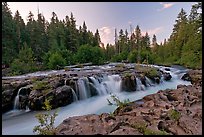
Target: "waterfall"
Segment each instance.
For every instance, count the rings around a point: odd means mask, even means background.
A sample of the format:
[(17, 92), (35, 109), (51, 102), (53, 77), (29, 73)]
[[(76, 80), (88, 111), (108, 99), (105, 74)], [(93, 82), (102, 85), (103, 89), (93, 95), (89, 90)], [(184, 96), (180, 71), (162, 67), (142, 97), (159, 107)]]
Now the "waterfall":
[(14, 104), (14, 108), (13, 109), (15, 110), (19, 108), (19, 96), (21, 89), (25, 88), (23, 87), (21, 87), (18, 91), (16, 98), (15, 96)]
[(79, 100), (87, 99), (87, 96), (85, 84), (83, 80), (84, 79), (78, 79), (77, 83), (78, 87), (79, 95)]
[(145, 75), (145, 79), (147, 86), (153, 86), (154, 85), (151, 80), (147, 77)]
[(136, 77), (136, 84), (137, 88), (136, 89), (137, 91), (144, 90), (145, 90), (145, 87), (142, 83), (140, 79)]
[(100, 88), (104, 91), (102, 92), (106, 92), (106, 94), (109, 93), (120, 92), (121, 90), (121, 77), (118, 75), (113, 75), (109, 76), (105, 76), (101, 83), (102, 87)]
[(74, 103), (75, 101), (79, 101), (78, 100), (77, 96), (75, 92), (71, 87), (73, 98)]
[(87, 98), (91, 97), (90, 84), (89, 86), (90, 83), (87, 77), (84, 77), (84, 81), (86, 89), (87, 94)]
[(66, 85), (67, 79), (65, 79), (64, 84), (65, 85)]
[(86, 77), (78, 79), (77, 83), (78, 87), (79, 96), (79, 100), (81, 100), (89, 98), (91, 95), (90, 91), (89, 82), (87, 78), (88, 77)]
[(29, 105), (26, 105), (26, 109), (25, 112), (29, 112), (30, 110), (28, 106)]
[(105, 95), (106, 94), (106, 90), (104, 86), (102, 85), (104, 84), (99, 83), (99, 81), (93, 77), (89, 77), (92, 81), (93, 82), (93, 86), (94, 86), (99, 96), (100, 95)]

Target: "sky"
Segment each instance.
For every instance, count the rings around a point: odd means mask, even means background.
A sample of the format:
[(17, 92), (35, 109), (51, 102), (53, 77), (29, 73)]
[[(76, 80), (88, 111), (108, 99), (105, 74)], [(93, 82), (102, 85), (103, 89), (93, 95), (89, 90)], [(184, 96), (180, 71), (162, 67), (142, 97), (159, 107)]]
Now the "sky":
[(157, 38), (157, 43), (163, 42), (165, 38), (167, 39), (169, 38), (178, 15), (182, 7), (187, 13), (188, 16), (192, 6), (196, 2), (8, 2), (8, 4), (13, 16), (18, 9), (18, 11), (26, 23), (27, 21), (27, 17), (30, 10), (34, 14), (36, 20), (39, 6), (39, 12), (43, 14), (46, 20), (50, 22), (52, 12), (54, 11), (57, 15), (59, 20), (65, 19), (66, 14), (70, 17), (71, 12), (72, 12), (76, 20), (77, 27), (82, 26), (84, 21), (85, 21), (88, 29), (94, 33), (95, 33), (98, 28), (102, 43), (103, 42), (106, 46), (107, 43), (114, 44), (115, 28), (116, 28), (118, 33), (120, 29), (126, 30), (127, 28), (129, 35), (131, 30), (135, 29), (138, 24), (144, 36), (147, 31), (151, 40), (154, 33)]

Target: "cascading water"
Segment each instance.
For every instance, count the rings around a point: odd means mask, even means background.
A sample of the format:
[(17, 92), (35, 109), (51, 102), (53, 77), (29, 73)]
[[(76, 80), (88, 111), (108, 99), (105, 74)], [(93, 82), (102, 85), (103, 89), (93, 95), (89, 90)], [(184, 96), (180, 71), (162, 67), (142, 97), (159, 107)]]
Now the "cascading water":
[[(106, 75), (93, 77), (89, 77), (94, 85), (97, 89), (99, 94), (96, 96), (91, 97), (87, 91), (87, 85), (85, 84), (91, 85), (85, 78), (79, 78), (75, 84), (76, 96), (75, 96), (73, 92), (73, 98), (76, 97), (77, 95), (79, 101), (77, 101), (67, 106), (61, 107), (55, 122), (55, 126), (59, 125), (63, 120), (69, 117), (90, 114), (94, 114), (109, 113), (114, 111), (117, 107), (108, 105), (107, 99), (112, 99), (108, 93), (112, 92), (114, 94), (122, 101), (125, 99), (129, 99), (131, 101), (135, 101), (143, 98), (144, 96), (156, 93), (160, 90), (164, 90), (168, 88), (171, 89), (175, 89), (179, 84), (190, 85), (190, 82), (181, 80), (178, 76), (184, 74), (184, 70), (180, 71), (179, 69), (175, 68), (170, 68), (169, 72), (172, 76), (172, 79), (169, 81), (165, 81), (160, 84), (155, 84), (155, 86), (150, 86), (143, 91), (131, 92), (121, 92), (121, 79), (119, 75)], [(2, 135), (9, 134), (17, 134), (21, 135), (26, 134), (33, 134), (33, 127), (39, 124), (36, 119), (35, 115), (40, 112), (33, 111), (28, 112), (30, 113), (25, 113), (21, 115), (10, 116), (9, 114), (2, 114)], [(140, 79), (136, 79), (137, 85), (141, 85), (137, 87), (142, 89), (142, 83)], [(146, 77), (146, 83), (153, 85), (150, 79)], [(19, 88), (18, 95), (21, 93)], [(153, 67), (159, 67), (154, 65)], [(53, 112), (54, 110), (50, 111)]]
[(90, 89), (89, 84), (89, 82), (87, 78), (86, 77), (78, 79), (77, 83), (79, 96), (79, 100), (83, 100), (88, 98), (91, 97)]
[(98, 95), (102, 95), (107, 94), (103, 91), (105, 91), (105, 88), (101, 85), (103, 84), (100, 84), (98, 80), (93, 77), (88, 77), (92, 80), (94, 88), (97, 90)]
[(65, 85), (66, 85), (67, 79), (65, 79), (64, 84)]
[(83, 80), (84, 79), (80, 79), (77, 81), (79, 96), (79, 100), (87, 99), (87, 94), (85, 84)]
[(75, 91), (71, 88), (72, 93), (74, 102), (77, 101), (78, 101), (77, 95), (76, 95)]
[(145, 87), (142, 83), (140, 79), (136, 77), (136, 89), (137, 91), (144, 90), (145, 90)]
[(153, 86), (154, 85), (149, 78), (145, 76), (145, 79), (147, 86)]
[(22, 87), (19, 89), (14, 101), (14, 108), (12, 109), (16, 110), (19, 109), (19, 97), (20, 91), (25, 87)]
[(105, 76), (101, 83), (105, 86), (107, 93), (116, 93), (121, 91), (121, 77), (118, 75), (109, 75), (111, 76), (107, 75), (109, 76)]

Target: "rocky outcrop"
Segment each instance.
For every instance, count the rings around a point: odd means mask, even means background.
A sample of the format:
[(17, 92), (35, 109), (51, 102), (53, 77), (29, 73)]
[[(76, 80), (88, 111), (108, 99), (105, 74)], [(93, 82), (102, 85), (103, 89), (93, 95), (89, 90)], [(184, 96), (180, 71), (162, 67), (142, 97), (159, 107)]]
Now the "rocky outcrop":
[(189, 81), (191, 81), (192, 84), (202, 85), (202, 70), (190, 70), (185, 74), (183, 75), (181, 79)]
[(122, 91), (124, 91), (131, 92), (136, 91), (136, 80), (135, 76), (130, 74), (126, 74), (125, 76), (122, 76)]
[[(21, 79), (23, 80), (2, 80), (2, 92), (3, 90), (2, 95), (2, 112), (5, 112), (9, 110), (13, 109), (14, 105), (14, 100), (17, 94), (19, 89), (28, 85), (31, 84), (31, 81), (26, 79)], [(22, 99), (23, 100), (21, 96), (20, 99)]]
[(68, 118), (64, 120), (61, 124), (57, 126), (56, 131), (57, 135), (106, 135), (125, 135), (129, 134), (136, 135), (167, 135), (165, 134), (174, 135), (202, 135), (202, 86), (194, 85), (187, 85), (189, 86), (182, 85), (178, 85), (176, 89), (173, 90), (169, 89), (163, 91), (161, 90), (157, 93), (146, 96), (139, 101), (134, 102), (130, 103), (124, 107), (120, 107), (115, 110), (113, 114), (103, 113), (100, 115), (91, 114), (83, 116), (77, 116)]

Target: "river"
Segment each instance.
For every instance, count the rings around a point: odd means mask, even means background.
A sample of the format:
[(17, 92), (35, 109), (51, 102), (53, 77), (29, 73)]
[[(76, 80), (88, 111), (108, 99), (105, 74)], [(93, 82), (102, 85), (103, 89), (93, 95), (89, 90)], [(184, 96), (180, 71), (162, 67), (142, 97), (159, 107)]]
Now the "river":
[[(138, 91), (134, 92), (121, 92), (120, 89), (120, 80), (114, 80), (120, 76), (118, 75), (113, 75), (107, 76), (106, 81), (103, 81), (111, 92), (109, 92), (105, 94), (103, 90), (105, 88), (99, 84), (97, 86), (97, 82), (95, 85), (101, 91), (99, 96), (96, 96), (77, 101), (72, 103), (72, 104), (62, 107), (58, 108), (58, 116), (56, 117), (55, 126), (59, 125), (63, 120), (69, 117), (75, 116), (79, 116), (89, 114), (100, 114), (105, 112), (108, 113), (113, 112), (116, 108), (116, 106), (112, 106), (108, 105), (108, 103), (107, 99), (112, 100), (111, 97), (112, 96), (108, 93), (111, 93), (117, 96), (121, 100), (129, 99), (131, 101), (135, 101), (143, 98), (144, 96), (156, 93), (160, 90), (171, 89), (176, 89), (177, 85), (181, 84), (186, 85), (190, 85), (191, 83), (187, 81), (184, 81), (180, 79), (182, 76), (187, 70), (187, 69), (180, 67), (175, 66), (171, 67), (158, 66), (154, 65), (154, 67), (157, 67), (166, 72), (165, 68), (170, 68), (170, 71), (166, 71), (171, 74), (172, 78), (170, 81), (163, 81), (158, 85), (154, 85), (147, 87), (143, 90)], [(5, 135), (30, 135), (34, 134), (33, 131), (34, 126), (38, 125), (38, 122), (34, 115), (36, 114), (44, 111), (17, 110), (13, 110), (2, 114), (2, 134)], [(35, 74), (43, 75), (43, 74), (47, 75), (49, 73), (56, 73), (59, 71), (52, 71), (48, 72), (41, 72), (29, 74), (29, 76), (31, 76)], [(106, 65), (101, 67), (106, 68), (111, 67), (111, 65), (110, 65)], [(64, 70), (59, 70), (60, 73)], [(21, 77), (22, 76), (17, 76), (17, 78)], [(51, 110), (52, 113), (55, 110)]]

